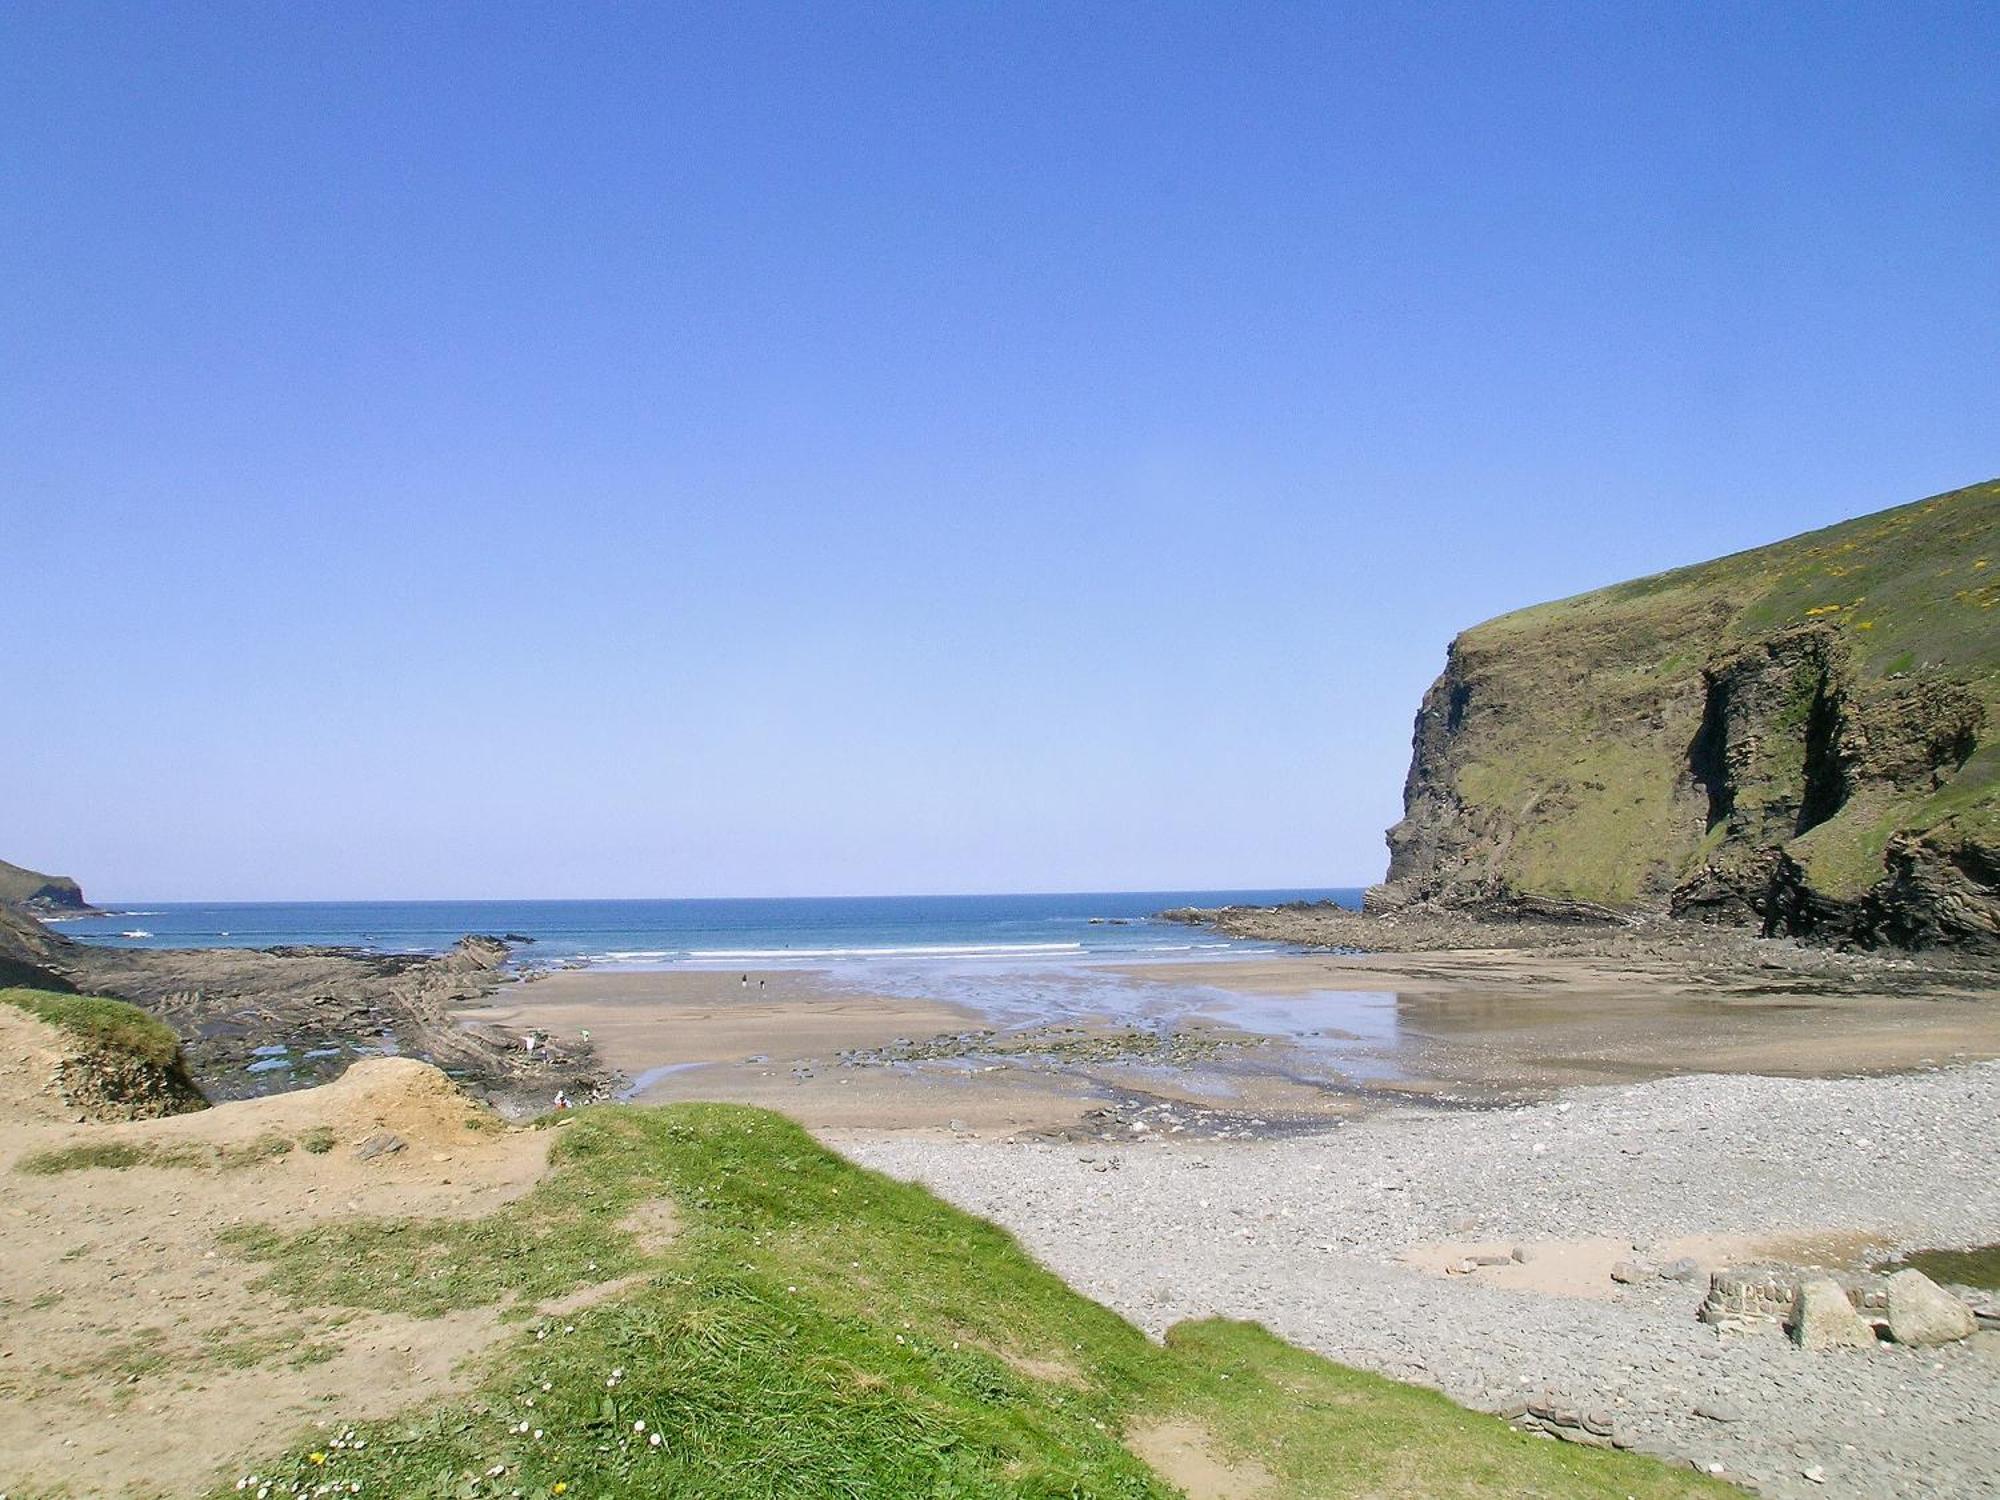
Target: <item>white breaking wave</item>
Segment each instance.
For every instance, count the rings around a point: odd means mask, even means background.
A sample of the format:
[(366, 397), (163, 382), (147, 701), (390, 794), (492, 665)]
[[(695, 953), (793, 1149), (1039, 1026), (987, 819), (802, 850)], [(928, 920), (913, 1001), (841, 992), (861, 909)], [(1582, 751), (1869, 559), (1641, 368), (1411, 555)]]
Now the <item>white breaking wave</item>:
[(771, 959), (866, 957), (1002, 956), (1082, 952), (1083, 944), (1079, 942), (1054, 943), (949, 944), (893, 946), (716, 950), (690, 950), (687, 956), (692, 959), (742, 961)]

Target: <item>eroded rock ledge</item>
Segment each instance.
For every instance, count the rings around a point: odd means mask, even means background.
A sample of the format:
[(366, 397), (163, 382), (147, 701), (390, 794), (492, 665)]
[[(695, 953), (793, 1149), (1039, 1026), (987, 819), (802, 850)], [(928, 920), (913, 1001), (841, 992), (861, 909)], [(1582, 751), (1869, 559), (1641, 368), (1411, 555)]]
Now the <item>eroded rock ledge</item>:
[[(457, 1011), (502, 983), (511, 944), (498, 936), (467, 936), (442, 955), (379, 954), (340, 948), (114, 950), (70, 941), (18, 912), (0, 907), (0, 972), (11, 983), (109, 996), (137, 1005), (174, 1029), (195, 1079), (210, 1099), (225, 1100), (325, 1082), (358, 1058), (401, 1053), (435, 1063), (474, 1094), (513, 1114), (547, 1109), (559, 1089), (575, 1103), (609, 1092), (613, 1081), (584, 1043), (543, 1041), (531, 1052), (520, 1035), (500, 1027), (464, 1021)], [(282, 1055), (283, 1068), (266, 1066)]]

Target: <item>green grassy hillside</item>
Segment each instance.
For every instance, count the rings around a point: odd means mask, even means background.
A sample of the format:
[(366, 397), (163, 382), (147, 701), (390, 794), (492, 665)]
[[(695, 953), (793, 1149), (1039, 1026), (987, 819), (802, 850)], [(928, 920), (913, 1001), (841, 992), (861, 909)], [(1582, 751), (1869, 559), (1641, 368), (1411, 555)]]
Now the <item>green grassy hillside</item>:
[(1989, 482), (1716, 560), (1514, 612), (1464, 632), (1420, 717), (1405, 820), (1391, 835), (1393, 881), (1419, 894), (1448, 898), (1524, 894), (1626, 905), (1662, 904), (1706, 879), (1746, 892), (1782, 854), (1802, 872), (1784, 876), (1824, 907), (1860, 902), (1897, 875), (1891, 859), (1914, 848), (1979, 887), (2000, 827), (2000, 482)]
[[(1162, 1500), (1184, 1493), (1126, 1441), (1164, 1422), (1207, 1450), (1211, 1493), (1285, 1497), (1654, 1497), (1737, 1493), (1710, 1480), (1623, 1452), (1586, 1450), (1527, 1436), (1434, 1394), (1337, 1367), (1238, 1322), (1182, 1325), (1161, 1346), (1035, 1264), (1007, 1235), (919, 1190), (852, 1166), (773, 1114), (730, 1105), (594, 1108), (562, 1126), (550, 1180), (488, 1220), (342, 1221), (289, 1234), (245, 1229), (231, 1247), (262, 1266), (269, 1285), (299, 1306), (388, 1309), (418, 1316), (513, 1301), (520, 1328), (471, 1395), (397, 1420), (341, 1425), (340, 1412), (256, 1469), (251, 1492), (417, 1496), (701, 1497), (714, 1500), (1018, 1497)], [(679, 1223), (671, 1242), (648, 1247), (623, 1226), (664, 1199)], [(616, 1277), (614, 1294), (576, 1312), (544, 1317), (533, 1304)]]

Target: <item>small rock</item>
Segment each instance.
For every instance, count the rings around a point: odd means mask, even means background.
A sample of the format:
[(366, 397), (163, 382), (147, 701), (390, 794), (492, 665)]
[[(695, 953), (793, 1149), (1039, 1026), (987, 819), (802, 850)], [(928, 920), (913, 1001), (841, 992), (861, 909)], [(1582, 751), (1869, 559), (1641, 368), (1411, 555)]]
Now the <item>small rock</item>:
[(1650, 1278), (1651, 1273), (1639, 1262), (1628, 1260), (1622, 1260), (1611, 1266), (1610, 1277), (1614, 1282), (1628, 1285), (1637, 1284)]
[(1953, 1342), (1971, 1336), (1979, 1326), (1970, 1308), (1941, 1289), (1923, 1273), (1912, 1268), (1896, 1272), (1888, 1281), (1887, 1320), (1891, 1336), (1898, 1343), (1913, 1346), (1926, 1346)]
[(1476, 1266), (1484, 1267), (1501, 1266), (1513, 1263), (1512, 1256), (1504, 1254), (1481, 1253), (1468, 1256), (1468, 1260)]
[(1609, 1436), (1593, 1432), (1581, 1426), (1573, 1427), (1561, 1426), (1548, 1429), (1557, 1437), (1563, 1441), (1574, 1445), (1595, 1448), (1608, 1448), (1613, 1445)]
[(1741, 1412), (1736, 1408), (1719, 1400), (1712, 1400), (1697, 1404), (1693, 1409), (1694, 1415), (1720, 1423), (1733, 1423), (1741, 1420)]
[(1694, 1258), (1682, 1256), (1660, 1268), (1658, 1275), (1663, 1279), (1678, 1282), (1692, 1281), (1699, 1274), (1700, 1266)]
[(1839, 1283), (1831, 1278), (1819, 1278), (1804, 1283), (1799, 1290), (1787, 1324), (1792, 1338), (1802, 1349), (1819, 1350), (1843, 1347), (1869, 1347), (1877, 1342), (1872, 1329), (1856, 1312)]
[(353, 1155), (358, 1160), (367, 1160), (404, 1151), (408, 1148), (406, 1142), (392, 1132), (384, 1130), (370, 1135), (353, 1148)]
[(1516, 1244), (1510, 1251), (1510, 1258), (1517, 1263), (1528, 1263), (1536, 1257), (1537, 1252), (1531, 1247)]
[(1824, 1469), (1818, 1466), (1805, 1467), (1801, 1472), (1803, 1477), (1811, 1483), (1822, 1485), (1826, 1483), (1826, 1475)]

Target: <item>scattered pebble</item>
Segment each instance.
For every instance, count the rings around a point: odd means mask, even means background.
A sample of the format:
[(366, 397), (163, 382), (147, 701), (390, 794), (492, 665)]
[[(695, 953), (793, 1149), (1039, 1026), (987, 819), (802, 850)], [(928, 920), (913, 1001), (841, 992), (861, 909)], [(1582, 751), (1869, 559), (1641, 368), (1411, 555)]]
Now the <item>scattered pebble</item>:
[[(1115, 1178), (1069, 1168), (1093, 1148), (1066, 1143), (882, 1136), (845, 1144), (862, 1164), (927, 1183), (960, 1206), (1002, 1223), (1057, 1272), (1152, 1332), (1210, 1314), (1248, 1318), (1341, 1362), (1437, 1388), (1468, 1406), (1501, 1413), (1549, 1390), (1558, 1409), (1580, 1417), (1569, 1436), (1627, 1442), (1782, 1497), (1989, 1497), (2000, 1492), (2000, 1450), (1978, 1435), (2000, 1431), (2000, 1364), (1969, 1339), (1929, 1349), (1803, 1351), (1777, 1332), (1723, 1336), (1694, 1318), (1708, 1278), (1666, 1279), (1656, 1270), (1604, 1297), (1555, 1298), (1490, 1285), (1482, 1274), (1440, 1278), (1396, 1261), (1410, 1245), (1452, 1241), (1468, 1219), (1530, 1261), (1531, 1245), (1614, 1236), (1648, 1248), (1696, 1235), (1762, 1237), (1870, 1230), (1895, 1247), (2000, 1242), (2000, 1175), (1991, 1170), (1991, 1141), (2000, 1138), (2000, 1064), (1974, 1064), (1878, 1078), (1813, 1079), (1710, 1074), (1567, 1092), (1560, 1102), (1484, 1111), (1399, 1109), (1320, 1132), (1249, 1144), (1182, 1140), (1124, 1146)], [(1582, 1414), (1613, 1412), (1615, 1440), (1581, 1425)], [(1844, 1129), (1874, 1143), (1866, 1152), (1828, 1148)], [(1176, 1251), (1165, 1275), (1159, 1246)]]

